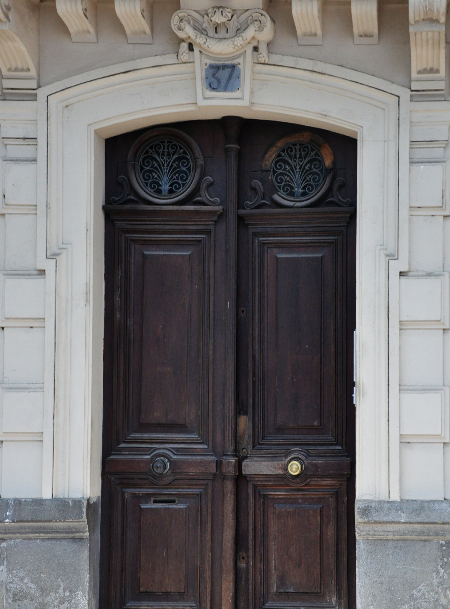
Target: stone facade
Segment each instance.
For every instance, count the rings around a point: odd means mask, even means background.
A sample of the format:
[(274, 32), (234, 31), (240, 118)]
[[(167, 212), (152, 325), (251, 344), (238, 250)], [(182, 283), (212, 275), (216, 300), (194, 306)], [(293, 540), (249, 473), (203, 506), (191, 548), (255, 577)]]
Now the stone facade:
[(193, 37), (183, 37), (171, 27), (177, 11), (194, 11), (201, 16), (216, 4), (207, 0), (130, 1), (28, 0), (0, 1), (0, 65), (2, 84), (0, 107), (0, 535), (0, 606), (16, 609), (96, 608), (98, 593), (102, 403), (104, 139), (108, 137), (150, 125), (231, 114), (312, 125), (358, 138), (358, 211), (356, 367), (357, 453), (357, 597), (359, 609), (417, 609), (450, 607), (450, 425), (449, 416), (450, 358), (450, 100), (446, 70), (446, 2), (353, 0), (342, 2), (311, 0), (224, 0), (223, 5), (241, 16), (247, 11), (265, 11), (273, 27), (260, 32), (244, 50), (250, 85), (242, 99), (204, 99), (199, 78), (199, 46)]

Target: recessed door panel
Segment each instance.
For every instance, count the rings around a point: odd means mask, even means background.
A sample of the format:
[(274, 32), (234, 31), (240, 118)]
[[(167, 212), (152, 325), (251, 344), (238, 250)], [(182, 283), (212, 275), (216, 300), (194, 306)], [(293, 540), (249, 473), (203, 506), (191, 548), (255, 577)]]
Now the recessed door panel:
[[(140, 359), (142, 367), (139, 418), (139, 425), (147, 426), (179, 427), (181, 433), (198, 432), (197, 406), (202, 403), (202, 370), (203, 366), (202, 333), (204, 311), (204, 293), (205, 279), (202, 264), (202, 241), (192, 244), (156, 244), (142, 248), (136, 248), (135, 259), (142, 255), (143, 295), (141, 316), (142, 328), (134, 327), (134, 334), (142, 333), (142, 353), (135, 353), (135, 360)], [(141, 302), (137, 301), (135, 307), (140, 308)], [(141, 270), (136, 264), (137, 273)]]
[[(165, 491), (157, 488), (140, 489), (130, 489), (124, 488), (120, 490), (124, 517), (123, 533), (124, 537), (123, 558), (124, 562), (123, 583), (125, 587), (123, 598), (124, 606), (132, 606), (137, 603), (142, 607), (172, 607), (176, 605), (205, 608), (208, 604), (205, 592), (208, 588), (210, 543), (210, 518), (209, 514), (211, 495), (209, 486), (201, 488), (171, 488)], [(118, 591), (119, 596), (121, 587), (119, 582)]]
[(315, 489), (263, 488), (255, 486), (255, 520), (254, 555), (255, 607), (273, 607), (277, 606), (292, 607), (336, 607), (338, 595), (336, 565), (337, 557), (336, 534), (336, 524), (338, 516), (337, 504), (338, 490)]
[(186, 593), (187, 546), (188, 526), (188, 512), (189, 506), (185, 504), (173, 505), (163, 500), (155, 505), (140, 505), (140, 557), (139, 580), (139, 591), (146, 593)]
[(211, 332), (212, 296), (211, 289), (213, 275), (211, 249), (213, 227), (206, 231), (163, 228), (158, 226), (138, 229), (123, 226), (119, 234), (123, 258), (123, 270), (120, 280), (124, 296), (121, 302), (121, 342), (124, 348), (118, 359), (118, 410), (118, 434), (120, 438), (124, 422), (128, 432), (122, 441), (151, 441), (157, 443), (208, 443), (208, 421), (210, 416)]
[(346, 235), (342, 229), (312, 232), (300, 224), (295, 230), (274, 232), (268, 228), (250, 228), (252, 243), (253, 339), (253, 436), (253, 446), (277, 446), (314, 443), (335, 444), (343, 439), (339, 437), (342, 422), (339, 405), (343, 395), (338, 390), (342, 385), (342, 358), (340, 353), (343, 329), (342, 285), (343, 243)]
[(267, 295), (265, 305), (265, 315), (261, 321), (266, 327), (267, 338), (264, 361), (265, 365), (262, 374), (265, 380), (265, 399), (267, 411), (269, 403), (274, 409), (273, 418), (269, 425), (275, 433), (302, 428), (320, 428), (322, 424), (322, 369), (323, 355), (322, 350), (323, 336), (322, 331), (323, 253), (313, 253), (310, 248), (290, 247), (270, 247), (267, 251)]

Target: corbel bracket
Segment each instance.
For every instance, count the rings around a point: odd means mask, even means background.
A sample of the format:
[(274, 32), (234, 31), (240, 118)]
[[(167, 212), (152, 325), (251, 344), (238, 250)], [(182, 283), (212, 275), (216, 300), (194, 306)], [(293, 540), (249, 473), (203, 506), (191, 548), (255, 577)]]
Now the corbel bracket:
[(152, 44), (151, 13), (152, 8), (149, 0), (115, 0), (115, 7), (116, 13), (126, 32), (128, 43), (141, 44)]
[(292, 0), (292, 12), (295, 25), (297, 32), (299, 45), (322, 45), (322, 0)]
[(91, 0), (56, 0), (56, 8), (59, 15), (66, 25), (69, 30), (73, 42), (97, 42), (97, 30), (96, 7)]
[(409, 0), (409, 22), (411, 53), (411, 93), (413, 98), (426, 99), (443, 99), (445, 94), (445, 27), (447, 7), (447, 0)]
[(354, 44), (378, 44), (378, 0), (351, 0), (351, 7), (353, 27), (354, 37)]
[(6, 0), (0, 0), (0, 66), (2, 81), (3, 97), (7, 99), (35, 99), (37, 87), (37, 73), (31, 57), (21, 39), (14, 31), (14, 27), (11, 23), (11, 6)]

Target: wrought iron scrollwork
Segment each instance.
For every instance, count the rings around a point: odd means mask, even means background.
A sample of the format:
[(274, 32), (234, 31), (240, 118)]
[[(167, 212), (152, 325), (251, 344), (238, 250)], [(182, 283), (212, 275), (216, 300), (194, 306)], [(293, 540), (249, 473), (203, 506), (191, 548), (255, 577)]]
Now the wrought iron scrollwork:
[(150, 142), (140, 153), (136, 163), (136, 174), (142, 188), (155, 197), (166, 199), (182, 194), (189, 187), (194, 175), (194, 161), (188, 148), (180, 141), (174, 138), (162, 137)]
[(316, 193), (321, 189), (326, 177), (325, 164), (322, 156), (317, 148), (310, 143), (298, 141), (289, 143), (279, 150), (272, 163), (272, 178), (275, 188), (282, 197), (295, 202), (301, 202), (311, 198)]
[(260, 181), (255, 180), (251, 182), (251, 186), (256, 192), (256, 198), (252, 201), (246, 201), (243, 206), (247, 209), (253, 209), (263, 205), (272, 206), (268, 201), (264, 200), (264, 188)]
[(203, 156), (199, 147), (193, 139), (181, 130), (161, 127), (149, 131), (136, 140), (130, 150), (127, 161), (130, 184), (140, 201), (160, 205), (171, 205), (185, 203), (198, 189), (203, 174), (204, 164)]

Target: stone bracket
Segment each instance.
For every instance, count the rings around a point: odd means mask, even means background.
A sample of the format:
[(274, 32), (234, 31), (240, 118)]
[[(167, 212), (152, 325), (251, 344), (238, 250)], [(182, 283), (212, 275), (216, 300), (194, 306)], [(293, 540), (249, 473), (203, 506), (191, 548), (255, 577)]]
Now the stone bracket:
[(353, 27), (354, 37), (354, 44), (378, 44), (378, 0), (351, 0), (351, 7)]
[(0, 0), (0, 67), (2, 78), (3, 97), (6, 99), (27, 100), (36, 98), (37, 84), (37, 73), (31, 57), (21, 39), (14, 31), (14, 28), (11, 23), (11, 6), (4, 0)]
[(69, 30), (73, 42), (97, 42), (97, 29), (96, 8), (92, 0), (56, 0), (56, 8), (59, 15), (66, 25)]
[(419, 0), (409, 0), (409, 23), (411, 54), (411, 94), (413, 99), (444, 99), (445, 93), (445, 27), (447, 8), (447, 0), (430, 0), (426, 2)]
[(128, 43), (141, 44), (150, 44), (153, 42), (152, 37), (152, 31), (151, 12), (152, 8), (149, 0), (115, 0), (115, 11), (125, 30), (127, 35)]
[(292, 12), (295, 25), (297, 32), (299, 45), (322, 45), (322, 0), (292, 0)]

